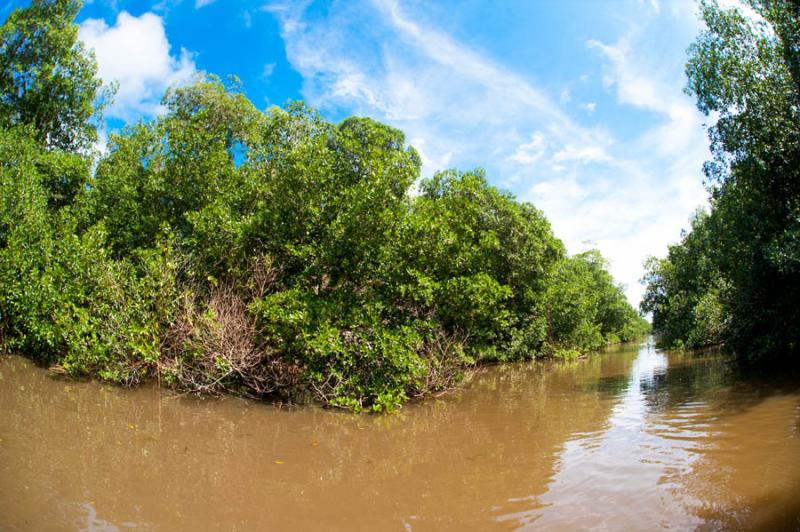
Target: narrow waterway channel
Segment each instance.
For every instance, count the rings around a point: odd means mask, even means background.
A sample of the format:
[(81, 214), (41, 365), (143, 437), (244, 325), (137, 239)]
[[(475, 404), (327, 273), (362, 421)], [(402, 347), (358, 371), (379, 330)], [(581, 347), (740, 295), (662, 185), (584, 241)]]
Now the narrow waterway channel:
[(303, 530), (582, 529), (649, 530), (657, 528), (696, 529), (795, 529), (800, 526), (800, 381), (793, 378), (757, 378), (736, 373), (719, 353), (691, 354), (662, 352), (647, 344), (616, 348), (581, 361), (502, 366), (485, 369), (462, 389), (444, 397), (406, 406), (398, 415), (380, 416), (342, 414), (312, 407), (280, 408), (245, 400), (180, 397), (152, 386), (134, 390), (54, 377), (20, 357), (0, 357), (0, 530), (111, 530), (298, 529)]

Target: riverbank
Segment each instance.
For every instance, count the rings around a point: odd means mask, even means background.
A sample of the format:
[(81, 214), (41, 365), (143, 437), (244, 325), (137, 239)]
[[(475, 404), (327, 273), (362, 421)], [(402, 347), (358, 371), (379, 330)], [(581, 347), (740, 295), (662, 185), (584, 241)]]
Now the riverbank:
[[(422, 180), (419, 156), (400, 131), (369, 119), (352, 117), (334, 125), (300, 103), (262, 112), (232, 87), (209, 75), (165, 95), (165, 115), (112, 137), (106, 154), (96, 157), (54, 150), (41, 144), (27, 127), (0, 128), (0, 218), (0, 336), (6, 348), (73, 375), (88, 375), (130, 387), (152, 378), (182, 391), (238, 394), (258, 398), (277, 395), (292, 401), (304, 393), (329, 406), (355, 410), (392, 411), (411, 398), (443, 391), (458, 383), (464, 370), (476, 364), (574, 356), (597, 350), (611, 341), (633, 339), (649, 331), (649, 325), (633, 308), (596, 249), (570, 256), (541, 211), (490, 184), (483, 170), (441, 172)], [(61, 171), (67, 162), (72, 172), (66, 185)]]
[[(302, 380), (302, 372), (298, 369), (280, 371), (291, 372), (294, 378), (283, 378), (281, 387), (261, 388), (248, 388), (244, 382), (229, 378), (236, 370), (240, 377), (246, 377), (240, 372), (249, 369), (229, 364), (227, 373), (210, 385), (199, 381), (188, 381), (176, 382), (176, 374), (186, 369), (176, 368), (167, 362), (157, 361), (152, 374), (146, 374), (134, 382), (122, 382), (98, 379), (108, 385), (131, 389), (142, 386), (166, 387), (180, 394), (219, 397), (226, 395), (278, 405), (291, 406), (318, 405), (360, 412), (364, 411), (362, 405), (338, 405), (327, 401), (312, 389), (314, 385)], [(614, 342), (595, 352), (580, 353), (574, 350), (556, 351), (547, 356), (543, 355), (512, 361), (490, 358), (465, 363), (463, 359), (454, 357), (447, 359), (441, 355), (435, 360), (436, 364), (428, 366), (425, 382), (417, 385), (416, 392), (403, 396), (404, 400), (423, 400), (458, 391), (475, 373), (489, 368), (522, 363), (533, 360), (540, 362), (582, 360), (592, 356), (600, 356), (609, 350), (640, 343), (640, 339), (629, 342)], [(72, 373), (60, 365), (37, 364), (55, 377), (60, 377), (66, 382), (80, 383), (90, 379), (95, 379), (97, 375)], [(0, 351), (0, 359), (22, 356)], [(440, 352), (447, 352), (452, 346), (439, 346)], [(262, 359), (258, 359), (253, 364), (269, 365)], [(211, 361), (216, 368), (221, 364), (217, 361)], [(270, 371), (279, 372), (274, 366)], [(30, 357), (35, 363), (38, 357)], [(251, 367), (249, 371), (260, 371)], [(391, 411), (395, 410), (401, 405), (396, 405)]]

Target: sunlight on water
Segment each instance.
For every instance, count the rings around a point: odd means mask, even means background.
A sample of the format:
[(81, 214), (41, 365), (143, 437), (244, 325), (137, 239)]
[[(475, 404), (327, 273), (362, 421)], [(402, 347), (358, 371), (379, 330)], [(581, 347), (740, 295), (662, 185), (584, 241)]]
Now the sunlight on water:
[[(621, 529), (632, 523), (645, 528), (658, 527), (666, 522), (684, 528), (698, 525), (698, 518), (682, 515), (680, 498), (671, 493), (672, 485), (663, 481), (667, 475), (687, 471), (694, 456), (694, 443), (681, 438), (673, 438), (671, 433), (658, 427), (658, 418), (653, 420), (645, 391), (658, 387), (658, 378), (667, 372), (668, 358), (649, 344), (642, 347), (632, 365), (626, 387), (617, 400), (603, 430), (592, 433), (574, 433), (556, 459), (558, 471), (539, 500), (542, 508), (499, 517), (499, 520), (515, 520), (518, 524), (546, 528), (557, 526), (577, 527), (590, 523), (599, 528)], [(648, 508), (647, 512), (642, 515), (641, 508)], [(666, 516), (673, 516), (668, 521), (661, 519)]]

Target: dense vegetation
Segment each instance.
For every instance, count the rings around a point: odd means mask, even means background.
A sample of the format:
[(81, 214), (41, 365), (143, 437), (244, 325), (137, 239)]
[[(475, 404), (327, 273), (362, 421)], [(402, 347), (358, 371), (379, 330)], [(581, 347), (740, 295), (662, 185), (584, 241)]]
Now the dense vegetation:
[(800, 136), (800, 4), (784, 0), (750, 0), (750, 5), (760, 18), (747, 17), (735, 8), (723, 9), (713, 1), (702, 3), (702, 14), (707, 27), (691, 48), (687, 67), (688, 91), (696, 96), (699, 110), (718, 119), (709, 132), (714, 159), (704, 166), (711, 195), (711, 211), (698, 213), (680, 243), (670, 247), (667, 258), (649, 260), (642, 310), (652, 312), (654, 329), (661, 334), (664, 344), (694, 346), (725, 342), (746, 361), (795, 360), (800, 342)]
[(5, 349), (18, 351), (74, 375), (86, 374), (131, 386), (151, 376), (185, 390), (315, 398), (323, 403), (355, 409), (392, 409), (410, 397), (449, 387), (474, 363), (573, 355), (643, 335), (649, 325), (631, 308), (597, 251), (569, 257), (540, 211), (489, 185), (483, 171), (448, 171), (420, 181), (420, 158), (400, 131), (366, 118), (350, 118), (333, 125), (299, 102), (261, 112), (232, 84), (207, 75), (164, 95), (164, 116), (129, 126), (109, 139), (106, 155), (87, 151), (97, 136), (98, 113), (109, 97), (97, 79), (94, 57), (78, 41), (74, 19), (81, 5), (75, 0), (34, 0), (29, 8), (13, 12), (0, 31), (0, 332)]

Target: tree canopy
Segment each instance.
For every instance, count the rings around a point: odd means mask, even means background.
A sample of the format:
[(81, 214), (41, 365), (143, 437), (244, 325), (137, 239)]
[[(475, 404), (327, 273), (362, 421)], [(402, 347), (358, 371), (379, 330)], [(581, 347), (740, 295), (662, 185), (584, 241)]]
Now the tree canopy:
[(81, 0), (33, 0), (27, 8), (14, 10), (0, 29), (0, 123), (7, 127), (16, 124), (33, 124), (36, 139), (48, 147), (69, 151), (87, 150), (97, 139), (97, 114), (110, 96), (110, 92), (103, 92), (101, 82), (97, 76), (97, 65), (93, 53), (78, 40), (78, 26), (73, 22), (81, 7)]
[(649, 326), (630, 306), (597, 251), (569, 257), (541, 211), (490, 185), (483, 170), (442, 172), (422, 180), (420, 158), (399, 130), (367, 118), (350, 117), (335, 125), (299, 101), (261, 112), (245, 97), (237, 83), (206, 75), (164, 94), (164, 115), (132, 124), (109, 136), (106, 154), (93, 156), (83, 150), (94, 138), (99, 82), (93, 60), (76, 39), (77, 2), (40, 0), (12, 15), (1, 30), (0, 64), (11, 65), (1, 88), (0, 163), (0, 337), (2, 345), (73, 374), (87, 374), (129, 385), (154, 377), (182, 389), (211, 393), (230, 392), (256, 397), (314, 398), (328, 405), (354, 409), (392, 410), (409, 398), (453, 386), (474, 363), (576, 355), (643, 334)]
[(709, 131), (713, 159), (704, 165), (711, 196), (711, 213), (700, 215), (680, 244), (671, 247), (668, 258), (649, 262), (647, 294), (642, 309), (653, 312), (654, 325), (668, 344), (698, 345), (725, 341), (745, 360), (788, 359), (798, 350), (798, 311), (800, 300), (800, 53), (800, 7), (794, 1), (749, 1), (758, 18), (750, 18), (735, 8), (724, 8), (712, 1), (701, 3), (701, 13), (707, 26), (690, 49), (690, 57), (687, 65), (688, 91), (696, 97), (699, 110), (719, 118)]

